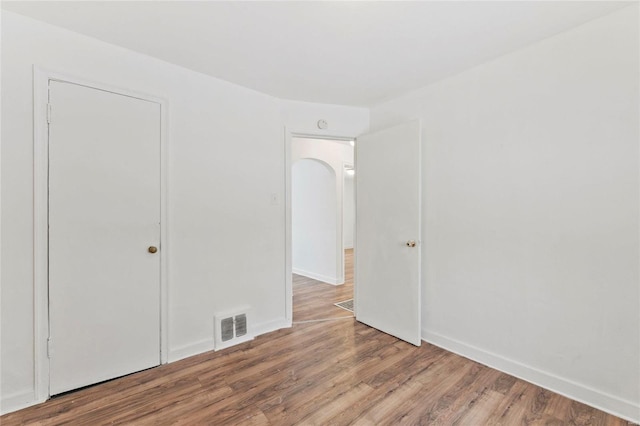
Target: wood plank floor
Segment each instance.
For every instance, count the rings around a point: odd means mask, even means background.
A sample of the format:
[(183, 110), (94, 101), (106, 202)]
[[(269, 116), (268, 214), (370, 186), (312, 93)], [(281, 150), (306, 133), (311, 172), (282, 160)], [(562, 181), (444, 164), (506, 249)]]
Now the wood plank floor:
[(472, 425), (628, 425), (625, 421), (425, 343), (418, 348), (348, 318), (340, 320), (306, 323), (258, 337), (253, 341), (219, 352), (210, 352), (57, 397), (43, 404), (3, 416), (0, 421), (3, 426), (30, 424), (57, 425), (64, 424), (87, 425), (117, 424), (238, 425)]
[[(325, 321), (297, 323), (291, 328), (260, 336), (250, 342), (217, 352), (209, 352), (56, 397), (43, 404), (0, 417), (0, 425), (93, 425), (116, 424), (151, 425), (414, 425), (597, 425), (610, 426), (631, 424), (608, 414), (425, 343), (418, 348), (348, 318)], [(327, 292), (335, 292), (334, 286), (329, 286)]]
[(333, 304), (353, 298), (353, 249), (347, 249), (345, 252), (345, 283), (341, 285), (334, 285), (328, 284), (306, 277), (294, 274), (293, 277), (293, 321), (296, 322), (312, 321), (322, 319), (332, 319), (354, 316), (349, 312)]

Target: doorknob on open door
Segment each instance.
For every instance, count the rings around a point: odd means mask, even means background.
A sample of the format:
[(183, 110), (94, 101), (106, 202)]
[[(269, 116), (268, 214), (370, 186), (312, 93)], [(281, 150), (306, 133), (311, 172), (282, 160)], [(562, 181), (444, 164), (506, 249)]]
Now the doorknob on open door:
[(406, 246), (409, 247), (414, 247), (416, 246), (416, 242), (414, 240), (410, 240), (406, 242)]
[(153, 246), (151, 246), (148, 248), (148, 252), (154, 254), (152, 253), (156, 253), (158, 251), (157, 247)]

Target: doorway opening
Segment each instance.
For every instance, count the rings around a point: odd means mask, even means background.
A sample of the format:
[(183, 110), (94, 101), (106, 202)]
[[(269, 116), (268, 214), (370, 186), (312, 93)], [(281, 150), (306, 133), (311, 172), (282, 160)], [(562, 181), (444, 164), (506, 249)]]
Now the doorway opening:
[(291, 143), (291, 189), (290, 193), (291, 219), (292, 322), (296, 323), (347, 318), (353, 317), (354, 276), (353, 269), (353, 247), (355, 223), (355, 190), (354, 141), (303, 137), (293, 137)]

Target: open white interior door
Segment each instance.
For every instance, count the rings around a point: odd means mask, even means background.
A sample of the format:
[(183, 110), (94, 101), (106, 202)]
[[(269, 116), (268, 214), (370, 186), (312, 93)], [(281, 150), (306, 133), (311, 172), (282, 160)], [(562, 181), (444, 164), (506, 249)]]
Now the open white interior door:
[(356, 192), (355, 297), (356, 319), (375, 328), (418, 346), (421, 342), (420, 321), (420, 270), (421, 258), (420, 235), (420, 184), (421, 180), (420, 163), (420, 121), (414, 121), (375, 132), (359, 137), (356, 146)]

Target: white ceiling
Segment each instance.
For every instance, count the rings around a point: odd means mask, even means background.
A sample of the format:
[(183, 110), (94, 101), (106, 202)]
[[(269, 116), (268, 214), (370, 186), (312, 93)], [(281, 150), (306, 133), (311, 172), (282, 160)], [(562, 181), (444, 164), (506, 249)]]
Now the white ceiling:
[(454, 2), (450, 1), (390, 2), (357, 1), (353, 2), (303, 1), (296, 2), (192, 1), (73, 1), (13, 2), (3, 1), (2, 8), (41, 20), (281, 98), (322, 103), (367, 106), (423, 86), (626, 6), (629, 2), (599, 1), (570, 1)]

